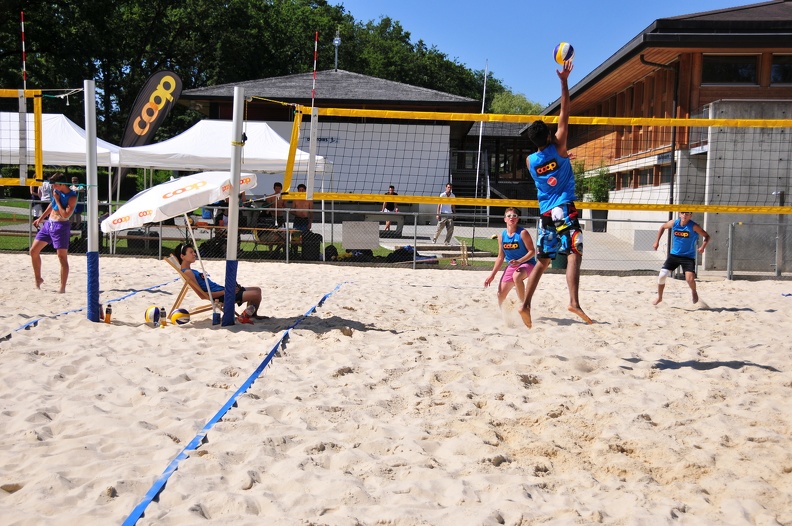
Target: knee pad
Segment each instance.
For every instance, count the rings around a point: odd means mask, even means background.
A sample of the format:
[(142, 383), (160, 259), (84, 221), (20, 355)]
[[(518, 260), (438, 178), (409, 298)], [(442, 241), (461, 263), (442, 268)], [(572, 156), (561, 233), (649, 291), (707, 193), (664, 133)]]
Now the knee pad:
[(666, 280), (669, 275), (671, 275), (671, 271), (667, 269), (661, 269), (660, 274), (659, 272), (658, 284), (662, 284), (661, 285), (665, 284)]

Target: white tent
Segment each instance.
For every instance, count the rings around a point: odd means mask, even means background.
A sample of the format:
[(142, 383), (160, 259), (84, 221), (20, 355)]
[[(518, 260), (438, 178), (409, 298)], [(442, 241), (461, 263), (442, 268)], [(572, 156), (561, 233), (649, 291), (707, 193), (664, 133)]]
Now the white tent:
[[(233, 121), (219, 120), (202, 120), (189, 129), (177, 136), (159, 143), (136, 147), (120, 148), (120, 166), (173, 170), (199, 171), (204, 170), (228, 170), (231, 162), (232, 147), (231, 142)], [(241, 171), (265, 173), (285, 173), (290, 144), (263, 122), (246, 121), (244, 125), (244, 132), (247, 138), (242, 154)], [(295, 160), (295, 172), (307, 172), (309, 154), (298, 149)], [(317, 155), (316, 160), (316, 173), (325, 171), (325, 159)]]
[[(44, 165), (65, 166), (84, 166), (86, 162), (86, 148), (85, 131), (62, 114), (42, 114), (42, 152)], [(11, 112), (0, 112), (0, 164), (19, 165), (19, 114)], [(117, 166), (119, 147), (97, 138), (97, 164), (103, 166)], [(34, 164), (34, 127), (32, 114), (27, 114), (27, 161), (29, 166)]]

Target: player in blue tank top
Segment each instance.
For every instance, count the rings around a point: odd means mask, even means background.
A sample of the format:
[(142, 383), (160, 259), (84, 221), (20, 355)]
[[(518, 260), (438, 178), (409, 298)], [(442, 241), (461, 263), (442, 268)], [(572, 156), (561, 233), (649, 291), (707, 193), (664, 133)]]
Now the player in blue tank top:
[(534, 121), (527, 129), (527, 135), (539, 150), (527, 157), (527, 165), (536, 186), (541, 216), (537, 234), (537, 264), (527, 281), (524, 301), (519, 311), (525, 325), (530, 328), (532, 324), (531, 313), (531, 300), (542, 275), (559, 253), (567, 255), (566, 281), (569, 294), (568, 310), (577, 315), (587, 324), (594, 323), (582, 309), (579, 300), (580, 269), (582, 261), (583, 238), (575, 203), (575, 180), (567, 149), (568, 125), (570, 100), (568, 78), (573, 68), (569, 60), (557, 74), (561, 82), (560, 108), (556, 132), (552, 133), (546, 123), (541, 120)]
[(30, 248), (31, 261), (34, 273), (35, 286), (38, 290), (44, 281), (41, 274), (41, 261), (40, 252), (46, 245), (51, 243), (56, 250), (60, 264), (60, 293), (64, 293), (69, 273), (68, 253), (71, 231), (70, 219), (76, 206), (77, 196), (65, 183), (67, 177), (62, 173), (55, 173), (50, 179), (52, 190), (51, 202), (45, 211), (33, 222), (33, 226), (39, 229)]
[(519, 213), (517, 208), (506, 208), (504, 219), (507, 227), (500, 234), (499, 252), (490, 275), (485, 279), (484, 286), (488, 287), (494, 279), (505, 260), (507, 264), (498, 286), (498, 305), (501, 307), (510, 290), (516, 286), (519, 301), (523, 302), (525, 294), (525, 281), (531, 273), (536, 263), (534, 242), (527, 230), (519, 226)]
[[(657, 250), (664, 232), (670, 229), (672, 234), (671, 249), (661, 269), (658, 280), (658, 294), (652, 304), (658, 305), (662, 300), (666, 280), (668, 276), (681, 266), (685, 274), (685, 278), (692, 292), (692, 298), (694, 305), (699, 300), (696, 288), (695, 277), (695, 269), (697, 252), (702, 254), (710, 239), (707, 232), (692, 220), (692, 212), (681, 212), (679, 219), (667, 221), (659, 228), (656, 240), (653, 246), (654, 250)], [(697, 248), (697, 241), (700, 236), (703, 240), (701, 246)]]

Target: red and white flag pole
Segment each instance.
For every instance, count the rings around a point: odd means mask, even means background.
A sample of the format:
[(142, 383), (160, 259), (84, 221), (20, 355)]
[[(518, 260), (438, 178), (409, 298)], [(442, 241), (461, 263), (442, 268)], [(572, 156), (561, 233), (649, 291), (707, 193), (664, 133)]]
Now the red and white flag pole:
[(24, 18), (24, 13), (25, 12), (21, 11), (21, 29), (22, 51), (22, 67), (23, 87), (26, 91), (26, 56), (25, 41)]

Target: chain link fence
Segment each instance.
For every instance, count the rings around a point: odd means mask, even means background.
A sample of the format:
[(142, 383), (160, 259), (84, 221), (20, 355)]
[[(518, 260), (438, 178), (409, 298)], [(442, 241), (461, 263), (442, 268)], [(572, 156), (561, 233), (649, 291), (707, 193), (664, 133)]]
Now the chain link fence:
[[(451, 234), (447, 227), (439, 230), (433, 206), (406, 205), (407, 211), (384, 213), (370, 205), (350, 203), (333, 205), (312, 212), (310, 225), (299, 219), (295, 228), (295, 210), (283, 208), (278, 219), (269, 218), (267, 209), (241, 208), (237, 258), (241, 260), (270, 261), (419, 268), (448, 268), (474, 270), (491, 270), (498, 253), (498, 237), (504, 226), (502, 214), (455, 215)], [(699, 272), (723, 272), (730, 278), (756, 277), (779, 278), (792, 272), (792, 241), (783, 215), (775, 222), (767, 222), (768, 216), (732, 217), (718, 213), (712, 227), (704, 225), (713, 238), (704, 254), (699, 256)], [(616, 274), (657, 273), (666, 256), (669, 237), (663, 235), (657, 251), (652, 248), (662, 221), (589, 219), (580, 220), (584, 230), (584, 254), (582, 272), (593, 274)], [(165, 258), (178, 243), (193, 243), (184, 217), (164, 223), (155, 223), (141, 229), (124, 231), (116, 235), (101, 234), (100, 253), (108, 255)], [(5, 200), (0, 202), (0, 252), (26, 252), (35, 236), (33, 201)], [(225, 259), (227, 229), (214, 223), (214, 210), (208, 206), (202, 214), (190, 216), (195, 242), (203, 258)], [(84, 253), (87, 248), (87, 229), (85, 223), (73, 224), (70, 253)], [(521, 222), (535, 240), (537, 217), (522, 217)], [(549, 272), (564, 272), (566, 259), (560, 255), (552, 264)], [(108, 204), (100, 204), (100, 213), (107, 212)]]

